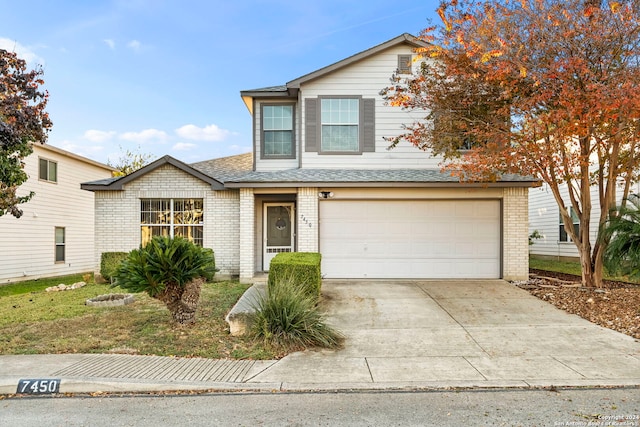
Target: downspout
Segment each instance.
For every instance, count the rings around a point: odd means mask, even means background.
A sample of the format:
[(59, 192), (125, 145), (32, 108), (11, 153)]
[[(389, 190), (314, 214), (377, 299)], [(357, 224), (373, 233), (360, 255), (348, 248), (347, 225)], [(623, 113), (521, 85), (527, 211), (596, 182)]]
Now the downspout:
[(299, 114), (297, 114), (297, 121), (299, 121), (299, 125), (297, 128), (299, 132), (298, 144), (298, 169), (302, 169), (302, 134), (303, 136), (302, 127), (303, 123), (302, 122), (302, 108), (301, 95), (301, 91), (298, 91), (298, 110)]

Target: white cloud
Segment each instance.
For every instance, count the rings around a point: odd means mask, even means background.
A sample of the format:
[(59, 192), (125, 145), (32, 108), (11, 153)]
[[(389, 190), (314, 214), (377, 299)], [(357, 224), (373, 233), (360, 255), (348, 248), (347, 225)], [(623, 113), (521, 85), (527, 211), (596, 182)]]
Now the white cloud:
[(104, 149), (104, 147), (100, 145), (80, 145), (67, 140), (65, 140), (54, 145), (62, 149), (81, 156), (96, 160), (101, 161), (99, 158)]
[(116, 47), (115, 41), (112, 39), (104, 39), (103, 41), (111, 50), (115, 50), (115, 45)]
[(39, 56), (33, 51), (28, 47), (22, 45), (16, 41), (10, 39), (4, 38), (0, 38), (0, 49), (6, 50), (10, 52), (15, 52), (19, 58), (24, 59), (32, 67), (35, 65), (44, 65), (44, 59)]
[(244, 153), (251, 152), (252, 148), (251, 146), (245, 146), (235, 145), (235, 144), (228, 147), (229, 151), (233, 153), (237, 153), (240, 154)]
[(88, 130), (83, 134), (84, 138), (90, 141), (99, 143), (107, 141), (111, 139), (116, 135), (116, 131), (108, 131), (92, 130)]
[(134, 51), (137, 52), (141, 49), (142, 45), (141, 45), (140, 41), (136, 40), (132, 40), (126, 45)]
[(188, 151), (198, 147), (196, 146), (198, 145), (191, 143), (186, 143), (180, 142), (173, 145), (172, 149), (176, 151)]
[(139, 143), (144, 143), (152, 141), (163, 142), (167, 140), (168, 136), (165, 132), (160, 130), (154, 129), (148, 129), (138, 132), (128, 132), (120, 134), (119, 138), (123, 140)]
[(186, 139), (200, 141), (223, 141), (231, 132), (225, 129), (220, 128), (214, 124), (209, 125), (203, 128), (198, 127), (192, 124), (188, 124), (179, 128), (175, 131), (178, 136)]

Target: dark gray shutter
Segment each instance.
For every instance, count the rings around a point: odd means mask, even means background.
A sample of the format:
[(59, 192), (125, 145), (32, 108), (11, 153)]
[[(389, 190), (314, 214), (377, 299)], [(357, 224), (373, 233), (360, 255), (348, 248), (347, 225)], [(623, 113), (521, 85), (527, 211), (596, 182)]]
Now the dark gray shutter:
[(317, 135), (317, 106), (318, 100), (315, 98), (305, 98), (305, 152), (318, 152)]
[(362, 132), (363, 136), (363, 152), (375, 152), (375, 98), (366, 98), (362, 99), (363, 105), (363, 115), (362, 120), (363, 128)]

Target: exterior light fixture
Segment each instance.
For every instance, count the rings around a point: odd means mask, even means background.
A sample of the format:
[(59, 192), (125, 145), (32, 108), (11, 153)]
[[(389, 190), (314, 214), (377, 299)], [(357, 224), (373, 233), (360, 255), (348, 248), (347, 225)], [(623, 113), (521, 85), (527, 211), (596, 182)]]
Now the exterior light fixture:
[(331, 198), (335, 195), (332, 192), (328, 191), (322, 191), (318, 193), (318, 197), (324, 199)]

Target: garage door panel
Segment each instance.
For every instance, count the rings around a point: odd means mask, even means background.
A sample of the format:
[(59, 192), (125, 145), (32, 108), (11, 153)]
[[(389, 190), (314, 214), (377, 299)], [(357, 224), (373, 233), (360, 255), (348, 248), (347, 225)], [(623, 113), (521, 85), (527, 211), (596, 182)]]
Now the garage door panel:
[(333, 201), (320, 202), (320, 250), (323, 256), (323, 274), (330, 278), (500, 278), (500, 202), (495, 200), (475, 201), (454, 200), (448, 201)]

